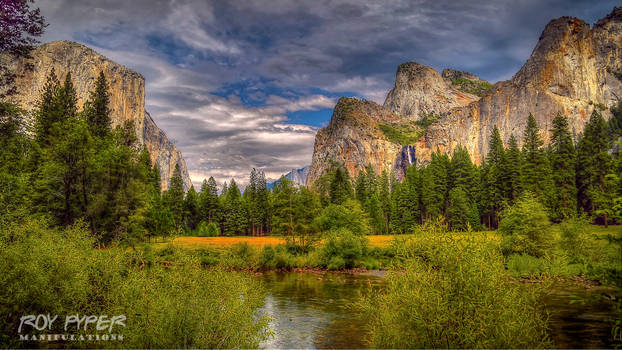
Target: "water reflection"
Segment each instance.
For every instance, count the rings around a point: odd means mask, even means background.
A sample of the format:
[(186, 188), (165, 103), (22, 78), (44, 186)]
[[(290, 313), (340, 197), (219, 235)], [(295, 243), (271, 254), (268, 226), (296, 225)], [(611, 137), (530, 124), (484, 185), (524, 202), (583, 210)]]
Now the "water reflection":
[(620, 298), (620, 291), (612, 288), (600, 287), (586, 289), (583, 285), (571, 283), (558, 283), (551, 288), (543, 300), (549, 315), (549, 333), (557, 348), (566, 348), (570, 349), (581, 348), (613, 348), (611, 333), (611, 321), (615, 316), (615, 306), (612, 298)]
[(381, 287), (383, 280), (377, 276), (369, 275), (355, 275), (331, 273), (320, 274), (308, 273), (291, 273), (269, 272), (260, 276), (269, 293), (263, 311), (274, 318), (270, 327), (275, 331), (275, 336), (260, 346), (266, 348), (365, 348), (363, 324), (352, 315), (349, 303), (359, 297), (359, 293), (373, 292), (373, 287)]
[[(351, 302), (359, 298), (360, 293), (375, 293), (384, 286), (384, 279), (376, 275), (355, 275), (332, 273), (317, 274), (313, 273), (297, 273), (269, 272), (258, 276), (263, 282), (268, 291), (266, 303), (262, 311), (273, 317), (271, 327), (275, 333), (274, 337), (260, 345), (263, 348), (351, 348), (366, 348), (363, 324), (353, 316), (353, 311), (349, 306)], [(587, 290), (582, 285), (566, 283), (554, 285), (543, 299), (549, 318), (550, 335), (554, 342), (556, 348), (612, 348), (610, 335), (611, 319), (616, 316), (611, 298), (620, 297), (620, 291), (609, 288), (595, 288)]]

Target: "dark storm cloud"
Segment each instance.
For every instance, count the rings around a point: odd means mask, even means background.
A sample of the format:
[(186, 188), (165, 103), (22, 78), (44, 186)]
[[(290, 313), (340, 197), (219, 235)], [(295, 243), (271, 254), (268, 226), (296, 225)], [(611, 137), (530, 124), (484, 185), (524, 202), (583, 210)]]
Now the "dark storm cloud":
[(333, 105), (338, 94), (358, 95), (381, 103), (393, 84), (395, 69), (402, 62), (414, 60), (440, 70), (448, 67), (469, 71), (493, 82), (511, 77), (528, 57), (546, 23), (553, 18), (566, 15), (579, 17), (591, 23), (609, 13), (617, 1), (476, 1), (417, 0), (411, 1), (249, 0), (245, 1), (119, 0), (42, 0), (37, 2), (50, 24), (44, 40), (75, 40), (90, 45), (103, 54), (142, 73), (147, 79), (147, 107), (158, 124), (181, 149), (195, 183), (212, 174), (221, 181), (232, 176), (243, 183), (251, 167), (261, 167), (271, 177), (310, 163), (315, 127), (290, 123), (287, 113), (324, 110)]

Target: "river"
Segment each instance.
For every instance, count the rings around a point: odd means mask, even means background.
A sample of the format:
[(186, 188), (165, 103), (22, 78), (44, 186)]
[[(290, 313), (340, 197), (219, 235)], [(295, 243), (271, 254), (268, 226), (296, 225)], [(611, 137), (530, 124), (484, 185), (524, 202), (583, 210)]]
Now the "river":
[[(273, 318), (270, 326), (274, 332), (274, 336), (259, 346), (263, 348), (366, 348), (364, 326), (352, 313), (349, 304), (358, 298), (359, 294), (370, 292), (370, 286), (382, 287), (385, 281), (379, 273), (364, 274), (279, 272), (268, 272), (257, 276), (263, 281), (268, 291), (265, 305), (262, 311)], [(579, 284), (566, 283), (554, 285), (543, 299), (549, 314), (550, 334), (557, 348), (611, 348), (609, 341), (610, 324), (608, 320), (614, 317), (613, 303), (609, 299), (613, 293), (612, 289), (602, 288), (586, 289)]]

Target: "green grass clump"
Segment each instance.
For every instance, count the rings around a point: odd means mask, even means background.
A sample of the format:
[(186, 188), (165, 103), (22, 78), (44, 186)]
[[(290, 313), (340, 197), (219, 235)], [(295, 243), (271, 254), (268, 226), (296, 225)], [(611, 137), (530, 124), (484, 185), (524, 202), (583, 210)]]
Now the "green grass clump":
[(476, 81), (461, 77), (452, 81), (452, 85), (458, 88), (459, 90), (481, 97), (485, 95), (487, 91), (491, 89), (493, 85), (486, 81)]
[(433, 113), (423, 113), (421, 119), (417, 120), (415, 124), (420, 127), (424, 130), (427, 131), (430, 126), (438, 120), (440, 119), (440, 115), (437, 114), (432, 112)]
[(423, 136), (424, 132), (414, 122), (409, 125), (402, 125), (386, 123), (379, 123), (378, 127), (389, 141), (403, 145), (408, 145), (412, 144), (416, 142)]

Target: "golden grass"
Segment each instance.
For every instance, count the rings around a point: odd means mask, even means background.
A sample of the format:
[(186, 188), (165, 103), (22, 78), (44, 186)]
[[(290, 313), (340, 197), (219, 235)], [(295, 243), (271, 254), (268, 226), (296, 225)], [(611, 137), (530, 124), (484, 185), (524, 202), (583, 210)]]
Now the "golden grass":
[[(166, 242), (151, 243), (155, 247), (163, 247), (171, 243), (177, 247), (190, 249), (211, 248), (227, 248), (239, 243), (246, 243), (252, 246), (260, 248), (266, 245), (275, 245), (287, 243), (284, 238), (275, 236), (256, 237), (248, 236), (224, 237), (206, 237), (182, 236)], [(383, 248), (388, 247), (396, 236), (394, 235), (372, 235), (367, 236), (370, 246)], [(616, 234), (620, 232), (622, 226), (610, 226), (608, 229), (601, 226), (592, 226), (592, 233), (597, 235)], [(500, 241), (500, 235), (493, 231), (487, 231), (485, 238), (495, 241)], [(466, 233), (456, 233), (454, 237), (461, 238), (466, 238)], [(557, 235), (559, 230), (559, 225), (554, 225), (553, 230)], [(413, 235), (400, 235), (400, 237), (407, 237)]]

